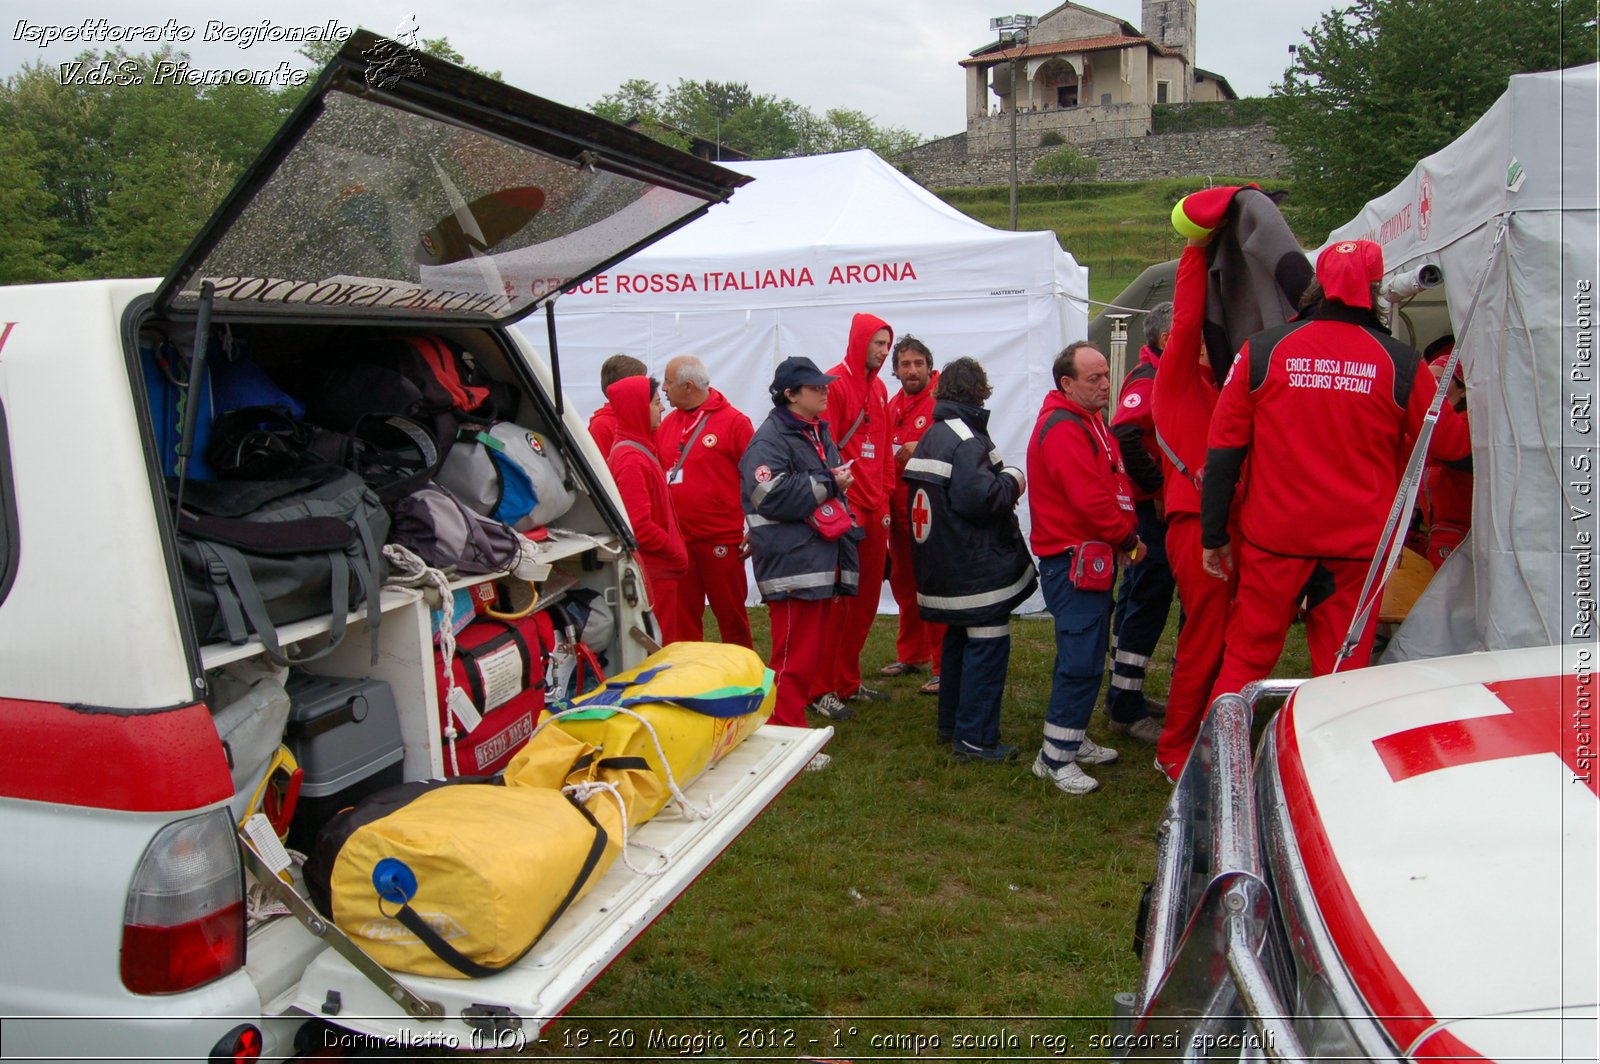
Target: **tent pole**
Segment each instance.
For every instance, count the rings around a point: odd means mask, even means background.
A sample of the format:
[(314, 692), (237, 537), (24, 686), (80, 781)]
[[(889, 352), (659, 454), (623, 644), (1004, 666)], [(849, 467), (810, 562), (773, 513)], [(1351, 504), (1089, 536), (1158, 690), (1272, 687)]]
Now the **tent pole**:
[(1494, 236), (1488, 259), (1479, 277), (1448, 362), (1440, 378), (1409, 460), (1358, 600), (1358, 609), (1337, 655), (1331, 671), (1335, 674), (1355, 651), (1368, 617), (1381, 599), (1383, 588), (1403, 549), (1404, 538), (1400, 531), (1408, 521), (1424, 471), (1428, 447), (1449, 385), (1467, 342), (1471, 323), (1493, 266), (1499, 255), (1511, 215), (1501, 217)]
[(545, 305), (547, 332), (554, 397), (555, 413), (559, 421), (563, 416), (563, 393), (555, 324), (553, 314), (555, 299), (551, 298)]

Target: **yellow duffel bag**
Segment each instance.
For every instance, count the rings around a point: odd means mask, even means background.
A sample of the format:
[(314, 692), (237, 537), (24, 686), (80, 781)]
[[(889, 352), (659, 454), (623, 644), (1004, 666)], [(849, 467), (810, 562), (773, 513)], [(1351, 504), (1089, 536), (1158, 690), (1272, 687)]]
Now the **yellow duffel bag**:
[(561, 788), (568, 776), (583, 777), (595, 759), (594, 749), (548, 728), (542, 743), (550, 785), (516, 786), (454, 780), (411, 783), (381, 791), (335, 817), (319, 835), (305, 869), (308, 890), (318, 908), (377, 962), (391, 970), (443, 977), (484, 977), (513, 963), (530, 950), (555, 920), (603, 876), (621, 849), (623, 835), (620, 808), (611, 795), (569, 796)]
[[(605, 685), (574, 700), (570, 710), (558, 715), (553, 725), (600, 750), (603, 759), (641, 758), (666, 786), (654, 803), (640, 802), (642, 818), (629, 808), (630, 828), (660, 811), (674, 787), (680, 791), (709, 766), (718, 761), (770, 718), (775, 700), (774, 676), (753, 650), (732, 644), (676, 642), (649, 657), (639, 666), (610, 678)], [(514, 764), (506, 769), (511, 782)]]

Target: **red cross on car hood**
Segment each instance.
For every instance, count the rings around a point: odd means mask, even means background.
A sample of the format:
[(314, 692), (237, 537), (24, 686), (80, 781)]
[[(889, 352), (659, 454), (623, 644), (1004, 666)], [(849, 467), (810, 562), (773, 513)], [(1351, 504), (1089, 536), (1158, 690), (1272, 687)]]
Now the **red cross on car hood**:
[[(1597, 959), (1597, 836), (1600, 832), (1600, 795), (1595, 782), (1594, 706), (1596, 650), (1590, 645), (1478, 654), (1362, 670), (1312, 681), (1299, 690), (1272, 732), (1294, 834), (1329, 931), (1361, 993), (1399, 1047), (1421, 1060), (1450, 1054), (1468, 1059), (1592, 1059), (1596, 1045)], [(1562, 1015), (1566, 1022), (1537, 1022), (1537, 1016)]]

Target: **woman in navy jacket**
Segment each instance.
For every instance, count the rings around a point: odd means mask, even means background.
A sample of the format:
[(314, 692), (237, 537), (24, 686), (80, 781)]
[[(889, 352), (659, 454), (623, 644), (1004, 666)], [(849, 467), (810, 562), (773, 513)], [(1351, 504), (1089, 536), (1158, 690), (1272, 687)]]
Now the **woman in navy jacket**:
[[(740, 463), (741, 489), (757, 586), (770, 612), (773, 649), (770, 663), (777, 677), (777, 700), (772, 723), (804, 728), (806, 705), (823, 692), (820, 666), (834, 596), (856, 594), (858, 575), (855, 543), (861, 533), (855, 528), (832, 540), (818, 530), (819, 518), (843, 517), (844, 497), (852, 479), (849, 469), (840, 465), (837, 449), (822, 418), (827, 408), (829, 378), (808, 358), (790, 357), (778, 366), (770, 390), (775, 408), (757, 429)], [(846, 720), (852, 713), (834, 698), (828, 704), (815, 707), (823, 716)]]

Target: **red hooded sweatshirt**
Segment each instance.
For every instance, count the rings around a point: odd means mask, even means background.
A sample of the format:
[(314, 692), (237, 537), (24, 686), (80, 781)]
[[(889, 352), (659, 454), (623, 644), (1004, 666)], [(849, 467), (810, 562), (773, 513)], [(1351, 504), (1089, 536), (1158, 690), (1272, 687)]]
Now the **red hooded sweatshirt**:
[(1051, 557), (1087, 541), (1106, 541), (1120, 551), (1132, 550), (1137, 540), (1131, 485), (1124, 471), (1119, 449), (1099, 411), (1087, 411), (1055, 388), (1045, 398), (1026, 452), (1031, 520), (1030, 544), (1036, 556)]
[(715, 389), (710, 389), (709, 399), (693, 411), (668, 410), (655, 437), (661, 466), (669, 472), (682, 461), (678, 482), (668, 484), (685, 538), (713, 544), (736, 545), (743, 536), (744, 525), (739, 464), (753, 434), (752, 422)]
[(876, 511), (885, 507), (898, 478), (892, 451), (892, 428), (888, 414), (887, 388), (880, 376), (866, 369), (868, 343), (879, 330), (889, 329), (891, 344), (894, 335), (887, 323), (871, 314), (860, 313), (853, 315), (845, 360), (825, 372), (837, 378), (829, 385), (829, 401), (825, 418), (838, 445), (842, 462), (853, 460), (854, 481), (846, 496), (861, 511)]
[(656, 455), (651, 434), (649, 378), (631, 376), (613, 384), (607, 392), (617, 423), (617, 435), (606, 460), (616, 482), (638, 544), (640, 559), (650, 579), (674, 580), (688, 573), (688, 556), (668, 492), (665, 476)]

